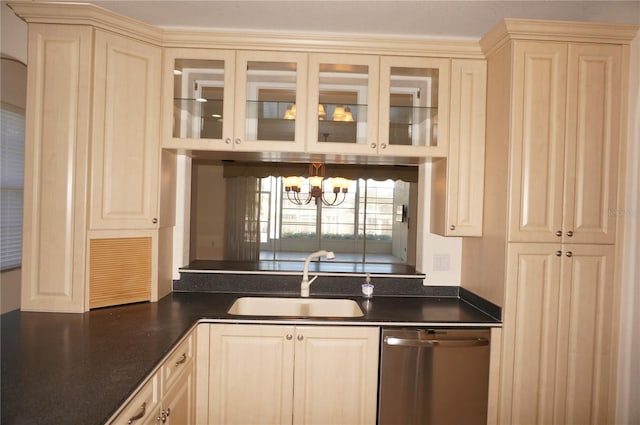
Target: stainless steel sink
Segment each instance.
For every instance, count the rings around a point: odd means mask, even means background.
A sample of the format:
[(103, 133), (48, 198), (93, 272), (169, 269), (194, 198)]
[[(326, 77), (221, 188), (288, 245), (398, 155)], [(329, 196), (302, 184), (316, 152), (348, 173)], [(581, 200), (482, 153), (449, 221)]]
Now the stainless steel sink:
[(243, 297), (237, 299), (227, 312), (232, 315), (255, 316), (274, 316), (297, 317), (360, 317), (364, 315), (357, 302), (347, 299), (332, 299), (298, 298), (256, 297)]

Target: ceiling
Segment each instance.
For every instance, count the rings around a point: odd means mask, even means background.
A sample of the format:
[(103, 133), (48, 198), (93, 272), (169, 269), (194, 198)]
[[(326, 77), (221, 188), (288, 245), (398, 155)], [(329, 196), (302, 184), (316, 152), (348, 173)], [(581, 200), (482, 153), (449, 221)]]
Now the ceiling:
[(299, 0), (279, 1), (265, 0), (261, 1), (179, 0), (162, 1), (152, 0), (97, 0), (92, 2), (108, 9), (154, 25), (169, 28), (181, 27), (286, 32), (393, 35), (414, 37), (478, 39), (504, 17), (593, 21), (640, 24), (640, 1), (442, 1), (420, 0), (382, 1)]

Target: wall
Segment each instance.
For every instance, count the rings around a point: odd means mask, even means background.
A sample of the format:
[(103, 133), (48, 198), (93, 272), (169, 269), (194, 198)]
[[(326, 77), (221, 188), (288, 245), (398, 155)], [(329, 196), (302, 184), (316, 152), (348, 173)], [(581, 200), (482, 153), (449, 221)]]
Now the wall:
[(638, 360), (640, 356), (640, 264), (637, 260), (640, 256), (640, 130), (640, 35), (636, 35), (631, 48), (630, 86), (629, 95), (628, 146), (627, 151), (626, 202), (624, 212), (625, 225), (624, 240), (624, 254), (622, 276), (622, 285), (618, 382), (617, 414), (616, 423), (620, 425), (640, 424), (640, 364)]
[[(4, 50), (5, 44), (5, 17), (4, 17), (6, 5), (3, 4), (2, 29), (2, 46), (3, 48), (0, 74), (1, 78), (0, 95), (2, 103), (6, 103), (24, 111), (26, 100), (26, 66), (18, 60), (4, 58), (4, 56), (26, 56), (26, 45), (24, 46), (25, 50), (25, 55), (21, 55), (19, 51), (15, 49), (9, 49), (12, 54), (5, 54)], [(21, 280), (21, 268), (0, 272), (0, 289), (1, 313), (3, 313), (20, 308)], [(10, 10), (7, 11), (12, 14)]]

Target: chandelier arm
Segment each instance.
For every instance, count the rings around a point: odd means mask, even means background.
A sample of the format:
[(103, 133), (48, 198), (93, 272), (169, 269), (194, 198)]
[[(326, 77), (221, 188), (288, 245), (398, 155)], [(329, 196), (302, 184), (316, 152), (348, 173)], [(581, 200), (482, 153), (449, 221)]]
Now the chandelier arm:
[(297, 197), (297, 192), (293, 191), (293, 200), (291, 196), (291, 191), (286, 191), (287, 197), (288, 200), (292, 203), (298, 205), (303, 205), (300, 200), (298, 196)]

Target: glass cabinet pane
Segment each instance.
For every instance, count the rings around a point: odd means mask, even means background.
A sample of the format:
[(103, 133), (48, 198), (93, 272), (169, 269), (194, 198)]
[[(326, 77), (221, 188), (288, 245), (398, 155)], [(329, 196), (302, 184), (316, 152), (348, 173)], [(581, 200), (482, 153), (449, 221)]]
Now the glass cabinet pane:
[(246, 105), (245, 116), (244, 141), (296, 141), (295, 122), (299, 115), (296, 96), (297, 90), (297, 77), (298, 67), (296, 62), (277, 62), (255, 61), (249, 60), (246, 67), (245, 96)]
[(439, 70), (435, 69), (391, 66), (390, 70), (389, 91), (389, 141), (389, 145), (426, 146), (437, 146), (437, 134)]
[(224, 92), (225, 64), (224, 60), (176, 59), (174, 69), (174, 92), (173, 137), (178, 138), (213, 139), (222, 139), (223, 120), (231, 120), (232, 117), (224, 117)]
[[(319, 67), (319, 103), (317, 108), (318, 132), (318, 142), (351, 143), (367, 144), (369, 72), (369, 65), (339, 64), (331, 64), (321, 63)], [(309, 111), (310, 115), (315, 111)]]

